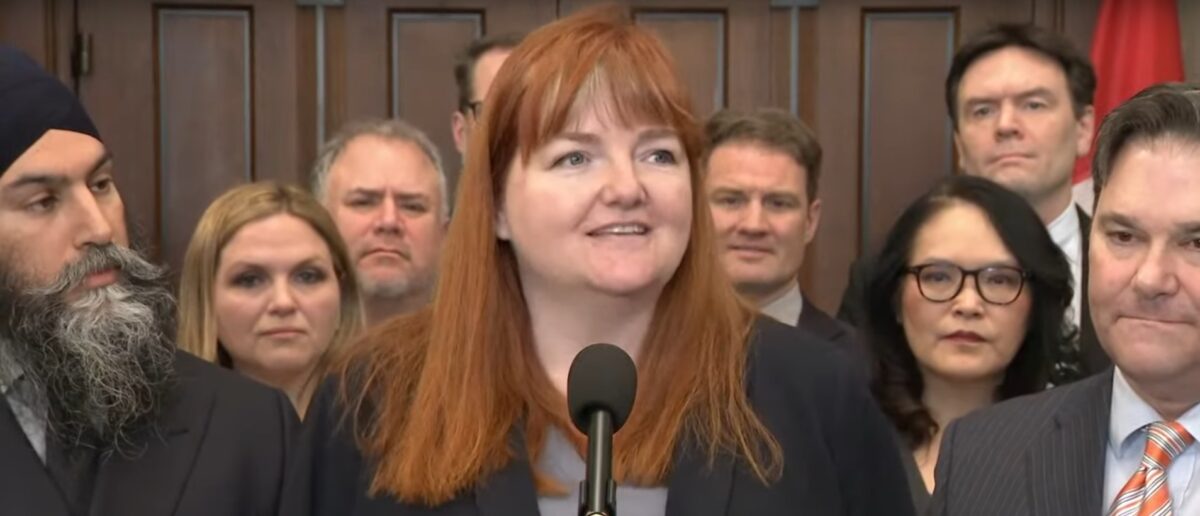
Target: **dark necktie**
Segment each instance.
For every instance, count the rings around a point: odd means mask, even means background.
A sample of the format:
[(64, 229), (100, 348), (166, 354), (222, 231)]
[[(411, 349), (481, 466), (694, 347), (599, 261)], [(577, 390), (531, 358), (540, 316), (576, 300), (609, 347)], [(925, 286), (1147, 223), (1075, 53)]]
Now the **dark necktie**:
[(87, 516), (89, 512), (96, 471), (96, 454), (93, 449), (83, 446), (64, 446), (57, 437), (48, 432), (46, 438), (46, 467), (63, 496), (73, 516)]

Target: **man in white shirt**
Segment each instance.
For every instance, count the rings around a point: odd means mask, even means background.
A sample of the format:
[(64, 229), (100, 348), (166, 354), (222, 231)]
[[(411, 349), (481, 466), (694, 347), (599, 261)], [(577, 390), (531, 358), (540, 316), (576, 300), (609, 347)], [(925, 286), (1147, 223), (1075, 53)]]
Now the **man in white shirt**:
[[(1086, 301), (1087, 235), (1091, 220), (1072, 200), (1072, 173), (1076, 159), (1089, 151), (1094, 121), (1092, 105), (1096, 79), (1090, 62), (1063, 37), (1038, 27), (1023, 25), (1001, 25), (976, 35), (963, 44), (955, 54), (946, 80), (946, 103), (952, 120), (960, 167), (965, 174), (986, 177), (1020, 194), (1032, 205), (1067, 258), (1073, 275), (1074, 296), (1068, 316), (1079, 332), (1061, 349), (1055, 350), (1050, 379), (1060, 385), (1105, 369), (1111, 362), (1097, 344)], [(853, 278), (838, 316), (856, 322), (862, 278)]]
[(1200, 451), (1194, 441), (1200, 434), (1200, 103), (1200, 86), (1175, 84), (1151, 87), (1112, 112), (1100, 130), (1093, 170), (1097, 204), (1091, 233), (1089, 299), (1099, 341), (1115, 363), (1116, 369), (1067, 386), (997, 405), (950, 424), (942, 444), (932, 514), (1027, 514), (1200, 515)]

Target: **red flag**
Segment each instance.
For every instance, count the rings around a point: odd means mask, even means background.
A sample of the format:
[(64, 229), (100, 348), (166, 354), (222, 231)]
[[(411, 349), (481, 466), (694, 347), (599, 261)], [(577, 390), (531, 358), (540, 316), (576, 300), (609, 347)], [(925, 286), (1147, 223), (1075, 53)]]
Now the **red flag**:
[[(1175, 0), (1104, 0), (1099, 13), (1090, 55), (1097, 77), (1097, 88), (1094, 101), (1096, 130), (1106, 114), (1144, 88), (1156, 83), (1183, 80), (1184, 74), (1177, 6)], [(1072, 181), (1079, 183), (1090, 178), (1092, 152), (1085, 157), (1078, 159)], [(1091, 202), (1083, 204), (1090, 209)]]

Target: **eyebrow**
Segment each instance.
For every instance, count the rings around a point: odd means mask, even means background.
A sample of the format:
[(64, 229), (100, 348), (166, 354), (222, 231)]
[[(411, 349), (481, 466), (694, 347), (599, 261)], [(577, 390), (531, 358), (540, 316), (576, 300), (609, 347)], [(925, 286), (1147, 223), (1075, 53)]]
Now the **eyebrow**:
[[(675, 130), (668, 128), (656, 127), (646, 129), (639, 132), (636, 139), (636, 144), (640, 145), (652, 140), (668, 138), (677, 138), (678, 134)], [(599, 143), (601, 139), (598, 134), (572, 131), (561, 133), (554, 138), (559, 139), (563, 139), (583, 144), (595, 144)]]
[(584, 144), (597, 144), (600, 140), (598, 135), (590, 133), (576, 132), (565, 132), (560, 134), (555, 138), (559, 139), (563, 139), (574, 142)]
[(1129, 227), (1137, 227), (1138, 225), (1132, 217), (1119, 213), (1108, 212), (1097, 215), (1096, 222), (1103, 226), (1115, 225)]
[[(22, 176), (6, 187), (6, 189), (18, 189), (30, 186), (41, 186), (54, 189), (61, 189), (71, 182), (65, 174), (48, 172), (34, 172)], [(99, 171), (112, 162), (112, 154), (106, 150), (91, 166), (86, 175), (87, 178), (91, 178)]]
[[(384, 197), (384, 193), (383, 189), (358, 188), (354, 188), (346, 192), (345, 197), (360, 196), (365, 196), (373, 198), (380, 198)], [(431, 197), (425, 193), (417, 192), (400, 191), (393, 194), (397, 197), (403, 199), (426, 199)]]
[(1039, 96), (1054, 97), (1054, 93), (1049, 89), (1044, 87), (1037, 87), (1031, 89), (1019, 92), (1014, 95), (990, 96), (981, 96), (969, 97), (964, 100), (964, 106), (969, 106), (984, 103), (995, 102), (1000, 99), (1006, 97), (1013, 97), (1018, 99), (1022, 99)]
[[(266, 270), (270, 268), (262, 262), (258, 261), (243, 259), (236, 259), (229, 263), (225, 270), (232, 272), (245, 272), (238, 269), (262, 270)], [(312, 255), (289, 266), (287, 270), (293, 270), (299, 267), (332, 264), (332, 260), (327, 260), (319, 253)]]
[(639, 145), (651, 140), (673, 138), (678, 138), (678, 134), (674, 129), (658, 127), (644, 130), (639, 133), (637, 139)]

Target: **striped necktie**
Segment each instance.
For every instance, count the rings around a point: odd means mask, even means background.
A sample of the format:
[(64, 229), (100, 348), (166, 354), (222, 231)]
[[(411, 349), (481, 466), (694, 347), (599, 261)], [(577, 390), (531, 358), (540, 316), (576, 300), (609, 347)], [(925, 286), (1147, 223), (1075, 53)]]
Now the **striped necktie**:
[(1156, 422), (1147, 426), (1145, 452), (1140, 466), (1121, 490), (1113, 503), (1109, 516), (1172, 516), (1173, 512), (1168, 488), (1166, 471), (1174, 459), (1193, 443), (1194, 439), (1183, 426), (1176, 422), (1167, 423)]

